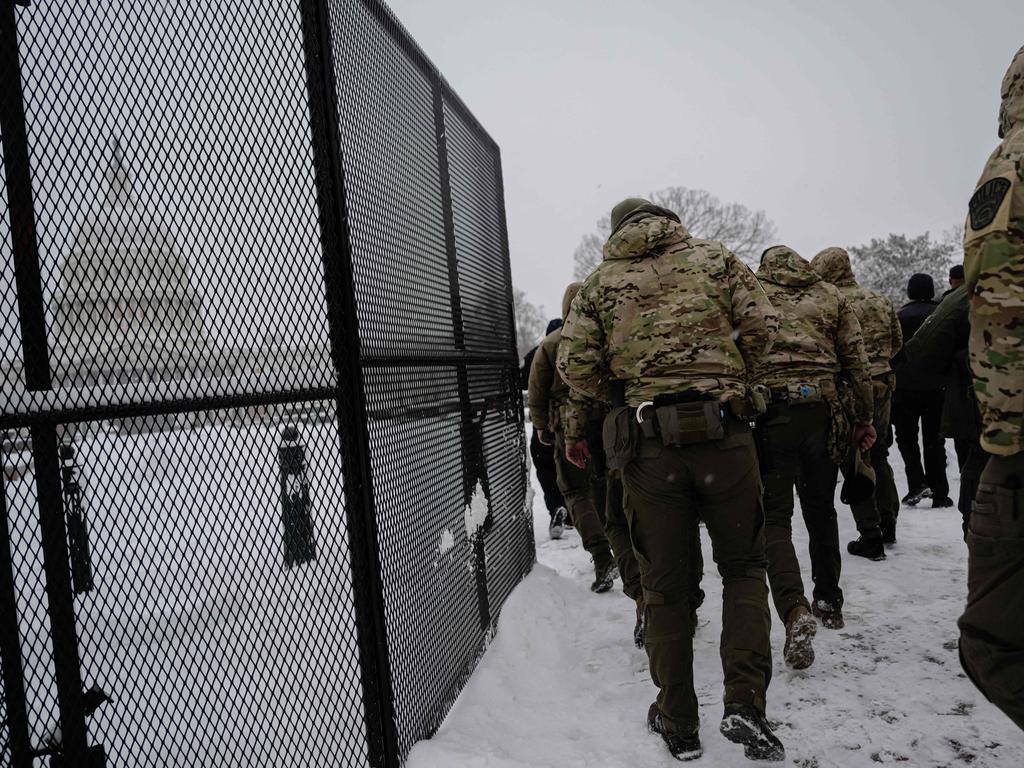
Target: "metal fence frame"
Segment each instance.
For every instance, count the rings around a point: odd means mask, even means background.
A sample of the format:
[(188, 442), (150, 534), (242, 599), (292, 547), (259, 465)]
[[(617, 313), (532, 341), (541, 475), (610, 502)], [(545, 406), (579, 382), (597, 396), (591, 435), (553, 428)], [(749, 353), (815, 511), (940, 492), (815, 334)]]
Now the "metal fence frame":
[[(467, 505), (477, 482), (487, 482), (470, 381), (478, 365), (503, 370), (502, 390), (490, 393), (512, 414), (522, 435), (522, 410), (508, 406), (519, 402), (511, 287), (499, 149), (382, 1), (356, 0), (369, 10), (393, 44), (430, 81), (446, 255), (455, 346), (446, 354), (367, 355), (361, 349), (349, 215), (330, 14), (332, 5), (349, 0), (295, 0), (301, 8), (303, 37), (330, 342), (334, 386), (92, 406), (17, 411), (1, 401), (0, 428), (30, 429), (62, 743), (51, 765), (106, 765), (103, 746), (88, 743), (80, 654), (58, 451), (58, 424), (295, 403), (314, 399), (333, 400), (337, 407), (344, 478), (345, 516), (351, 564), (368, 759), (370, 766), (399, 766), (409, 746), (399, 736), (389, 643), (367, 408), (365, 373), (370, 370), (438, 365), (455, 372), (459, 394), (464, 498)], [(0, 126), (27, 391), (46, 392), (53, 387), (22, 83), (15, 1), (0, 0), (0, 71), (18, 75), (0, 78)], [(484, 351), (467, 349), (453, 207), (446, 107), (459, 116), (494, 159), (494, 205), (499, 213), (504, 273), (495, 304), (512, 330), (512, 347)], [(6, 490), (0, 471), (0, 647), (2, 651), (6, 749), (15, 768), (35, 765), (28, 724)], [(445, 699), (433, 702), (429, 716), (412, 726), (416, 737), (428, 737), (437, 728), (489, 640), (500, 604), (489, 599), (484, 537), (495, 521), (489, 519), (473, 543), (480, 631), (474, 654), (454, 678)], [(522, 536), (514, 580), (524, 577), (533, 563), (532, 536)], [(518, 477), (525, 497), (525, 459)]]

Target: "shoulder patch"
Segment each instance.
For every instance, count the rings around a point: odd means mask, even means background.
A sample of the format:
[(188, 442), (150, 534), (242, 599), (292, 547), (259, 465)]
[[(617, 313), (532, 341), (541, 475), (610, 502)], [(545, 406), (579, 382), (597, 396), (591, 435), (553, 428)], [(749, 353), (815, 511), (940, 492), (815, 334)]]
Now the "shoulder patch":
[(969, 215), (971, 228), (976, 232), (986, 228), (994, 221), (1006, 195), (1012, 186), (1010, 180), (1000, 177), (988, 180), (976, 190), (969, 203)]

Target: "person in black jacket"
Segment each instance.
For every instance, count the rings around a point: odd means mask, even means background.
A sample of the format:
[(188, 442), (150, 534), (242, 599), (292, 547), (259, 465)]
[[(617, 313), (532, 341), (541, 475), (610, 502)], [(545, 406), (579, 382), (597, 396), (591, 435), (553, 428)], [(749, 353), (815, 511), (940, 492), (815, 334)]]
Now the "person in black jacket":
[[(572, 524), (565, 507), (565, 500), (557, 485), (553, 445), (546, 445), (541, 442), (535, 429), (531, 431), (530, 446), (530, 453), (536, 474), (543, 491), (544, 501), (552, 523), (548, 530), (554, 539), (561, 536), (563, 526)], [(524, 357), (520, 373), (520, 384), (523, 391), (527, 390), (532, 362), (538, 347), (534, 346)], [(545, 336), (562, 326), (562, 321), (559, 317), (550, 321), (545, 332)]]
[(958, 506), (963, 517), (963, 529), (966, 538), (972, 503), (988, 456), (980, 445), (980, 414), (974, 392), (973, 379), (968, 360), (968, 341), (970, 332), (969, 301), (966, 287), (961, 285), (951, 291), (898, 355), (896, 364), (909, 366), (926, 374), (947, 376), (947, 382), (940, 429), (944, 436), (954, 439), (960, 465), (961, 479)]
[[(949, 498), (944, 438), (939, 434), (944, 398), (945, 376), (930, 374), (905, 363), (896, 370), (896, 389), (893, 401), (893, 421), (897, 444), (904, 461), (909, 490), (902, 502), (913, 506), (929, 495), (932, 499), (932, 508), (952, 507), (954, 502)], [(897, 312), (905, 343), (909, 341), (926, 320), (936, 309), (934, 280), (928, 275), (919, 273), (912, 276), (908, 283), (907, 294), (910, 301)], [(923, 441), (924, 467), (918, 440), (918, 426), (920, 422)]]

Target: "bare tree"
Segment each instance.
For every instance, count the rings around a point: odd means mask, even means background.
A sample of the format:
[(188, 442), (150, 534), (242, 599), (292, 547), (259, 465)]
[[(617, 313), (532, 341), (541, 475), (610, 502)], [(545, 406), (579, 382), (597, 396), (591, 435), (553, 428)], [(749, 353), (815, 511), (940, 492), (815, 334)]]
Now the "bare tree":
[(526, 353), (538, 343), (543, 336), (548, 322), (543, 309), (528, 300), (524, 291), (513, 287), (515, 317), (516, 321), (517, 349), (520, 359), (524, 357)]
[[(708, 191), (674, 186), (647, 195), (652, 202), (676, 212), (687, 229), (696, 237), (721, 241), (746, 263), (756, 265), (763, 250), (774, 242), (776, 235), (775, 225), (763, 211), (752, 211), (739, 203), (725, 203)], [(597, 222), (597, 231), (584, 235), (574, 253), (574, 272), (576, 279), (585, 279), (601, 261), (603, 246), (610, 233), (610, 222), (607, 216)]]
[(888, 297), (898, 306), (907, 301), (906, 288), (910, 276), (917, 273), (930, 274), (936, 282), (937, 294), (942, 292), (946, 284), (949, 268), (963, 259), (960, 244), (962, 230), (953, 229), (934, 240), (928, 232), (913, 238), (900, 234), (891, 234), (885, 239), (872, 239), (868, 244), (850, 247), (848, 251), (859, 283)]

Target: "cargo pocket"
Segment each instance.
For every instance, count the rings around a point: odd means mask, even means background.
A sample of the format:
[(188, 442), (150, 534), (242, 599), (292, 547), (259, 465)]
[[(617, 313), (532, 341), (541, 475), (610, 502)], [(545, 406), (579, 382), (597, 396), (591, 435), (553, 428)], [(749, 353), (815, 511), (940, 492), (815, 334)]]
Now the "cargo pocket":
[(602, 440), (607, 459), (607, 466), (612, 469), (622, 469), (632, 461), (636, 454), (636, 448), (638, 441), (638, 426), (635, 422), (632, 409), (621, 406), (612, 409), (605, 418), (602, 429)]

